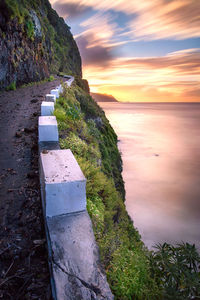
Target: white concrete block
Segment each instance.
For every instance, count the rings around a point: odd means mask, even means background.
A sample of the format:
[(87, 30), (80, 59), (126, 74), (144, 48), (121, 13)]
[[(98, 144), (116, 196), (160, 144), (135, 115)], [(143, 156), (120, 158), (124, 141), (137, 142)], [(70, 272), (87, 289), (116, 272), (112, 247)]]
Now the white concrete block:
[(57, 87), (55, 88), (59, 90), (59, 94), (63, 92), (63, 89), (62, 85), (60, 85)]
[(68, 76), (69, 79), (66, 81), (68, 87), (70, 87), (73, 81), (74, 81), (74, 77), (72, 76)]
[(59, 90), (58, 89), (54, 89), (50, 91), (50, 95), (51, 94), (56, 96), (56, 98), (59, 98)]
[(53, 150), (46, 153), (40, 153), (41, 165), (41, 182), (45, 192), (45, 200), (46, 208), (45, 206), (46, 216), (49, 217), (86, 210), (86, 180), (80, 168), (71, 151), (72, 150), (66, 149), (68, 150)]
[(53, 114), (54, 108), (54, 102), (49, 102), (43, 101), (41, 105), (41, 116), (51, 116)]
[(59, 139), (58, 132), (58, 128), (56, 118), (55, 116), (40, 116), (39, 119), (38, 129), (39, 133), (39, 142), (57, 142)]
[(56, 100), (56, 96), (52, 94), (46, 94), (46, 101), (50, 102), (54, 102), (55, 104)]

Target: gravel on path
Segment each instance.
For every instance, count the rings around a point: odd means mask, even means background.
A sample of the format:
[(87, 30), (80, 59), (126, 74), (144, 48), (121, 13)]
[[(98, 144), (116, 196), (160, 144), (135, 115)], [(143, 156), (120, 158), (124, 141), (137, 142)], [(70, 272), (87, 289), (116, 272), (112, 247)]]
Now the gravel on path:
[(47, 250), (44, 227), (40, 194), (38, 162), (38, 130), (37, 126), (40, 113), (40, 104), (45, 98), (45, 94), (49, 93), (51, 89), (55, 87), (60, 83), (59, 78), (52, 82), (48, 82), (18, 89), (14, 91), (0, 93), (0, 299), (8, 300), (6, 299), (20, 300), (24, 299), (51, 300), (50, 278), (48, 267), (48, 261)]

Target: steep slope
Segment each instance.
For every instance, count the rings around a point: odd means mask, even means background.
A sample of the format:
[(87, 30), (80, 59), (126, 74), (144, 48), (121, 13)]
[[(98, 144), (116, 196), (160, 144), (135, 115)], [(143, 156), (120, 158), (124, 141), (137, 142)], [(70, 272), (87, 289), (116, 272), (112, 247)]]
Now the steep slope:
[(65, 24), (64, 20), (57, 15), (56, 11), (52, 9), (48, 0), (17, 0), (1, 0), (0, 5), (0, 90), (14, 83), (18, 86), (24, 83), (41, 80), (50, 75), (50, 73), (65, 72), (76, 75), (81, 76), (81, 59), (79, 51), (68, 26)]
[(91, 95), (95, 101), (100, 102), (118, 102), (116, 98), (115, 99), (112, 95), (97, 93), (91, 93)]

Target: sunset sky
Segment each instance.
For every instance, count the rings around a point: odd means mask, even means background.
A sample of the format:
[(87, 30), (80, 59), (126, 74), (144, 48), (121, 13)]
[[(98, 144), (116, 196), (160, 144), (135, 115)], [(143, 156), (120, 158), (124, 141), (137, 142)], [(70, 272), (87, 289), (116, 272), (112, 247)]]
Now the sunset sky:
[(64, 18), (70, 27), (78, 45), (83, 60), (83, 77), (88, 79), (92, 92), (111, 94), (120, 101), (200, 101), (200, 0), (144, 0), (140, 1), (132, 0), (50, 0), (51, 4), (58, 14)]

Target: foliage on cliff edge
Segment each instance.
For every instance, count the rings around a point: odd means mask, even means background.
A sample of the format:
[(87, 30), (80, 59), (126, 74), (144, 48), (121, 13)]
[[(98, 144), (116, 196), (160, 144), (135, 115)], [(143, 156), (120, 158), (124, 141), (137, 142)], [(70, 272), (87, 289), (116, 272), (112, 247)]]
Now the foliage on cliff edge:
[(146, 250), (137, 231), (134, 227), (126, 211), (124, 203), (124, 184), (121, 176), (122, 166), (121, 158), (117, 146), (117, 137), (105, 116), (104, 112), (100, 108), (87, 92), (83, 91), (80, 87), (74, 85), (72, 88), (65, 89), (64, 93), (57, 101), (55, 109), (55, 115), (58, 122), (60, 138), (60, 144), (62, 148), (70, 148), (77, 160), (83, 172), (87, 179), (87, 208), (93, 223), (94, 232), (100, 251), (101, 258), (107, 274), (108, 280), (116, 299), (130, 299), (133, 295), (139, 299), (153, 299), (154, 296), (159, 294), (156, 283), (150, 276), (149, 263), (146, 254)]

